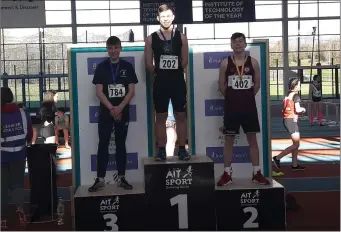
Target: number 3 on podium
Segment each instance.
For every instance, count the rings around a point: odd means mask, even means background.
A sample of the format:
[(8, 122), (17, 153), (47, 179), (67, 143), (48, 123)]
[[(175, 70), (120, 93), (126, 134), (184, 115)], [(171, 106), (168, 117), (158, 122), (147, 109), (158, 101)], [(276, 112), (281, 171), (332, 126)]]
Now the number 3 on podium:
[(111, 227), (111, 229), (109, 230), (104, 230), (107, 231), (118, 231), (118, 229), (119, 229), (117, 224), (116, 223), (118, 218), (117, 217), (115, 214), (107, 214), (103, 215), (103, 217), (106, 222), (106, 227)]
[(251, 215), (247, 221), (243, 224), (243, 228), (259, 228), (259, 223), (255, 222), (254, 222), (258, 216), (258, 210), (254, 207), (247, 207), (243, 209), (243, 212), (246, 213), (251, 213)]
[(187, 194), (180, 194), (170, 199), (170, 202), (171, 206), (178, 204), (178, 215), (179, 229), (188, 229), (188, 207), (187, 198)]

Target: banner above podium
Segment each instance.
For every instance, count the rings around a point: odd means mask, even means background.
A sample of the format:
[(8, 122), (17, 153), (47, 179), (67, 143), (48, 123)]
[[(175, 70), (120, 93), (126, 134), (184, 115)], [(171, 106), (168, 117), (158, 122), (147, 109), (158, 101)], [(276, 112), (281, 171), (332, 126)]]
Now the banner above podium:
[(255, 0), (203, 0), (203, 23), (223, 23), (244, 22), (253, 22), (256, 20), (255, 13)]
[(158, 11), (158, 7), (162, 4), (168, 4), (173, 10), (175, 14), (175, 19), (173, 23), (176, 24), (189, 24), (193, 23), (192, 1), (176, 0), (162, 0), (164, 1), (156, 0), (140, 0), (140, 24), (146, 25), (159, 24), (158, 19), (157, 21)]

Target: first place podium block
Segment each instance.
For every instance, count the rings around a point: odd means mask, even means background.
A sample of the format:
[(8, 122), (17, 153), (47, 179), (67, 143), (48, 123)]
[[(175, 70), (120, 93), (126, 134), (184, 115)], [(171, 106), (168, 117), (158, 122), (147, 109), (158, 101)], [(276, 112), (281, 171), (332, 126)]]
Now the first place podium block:
[(144, 160), (145, 185), (148, 223), (147, 230), (166, 230), (170, 231), (179, 230), (216, 230), (216, 225), (214, 199), (215, 188), (214, 175), (214, 162), (206, 156), (193, 156), (190, 161), (181, 161), (176, 157), (170, 157), (165, 161), (154, 161), (151, 157)]
[(233, 184), (222, 187), (216, 187), (216, 203), (217, 225), (217, 231), (224, 231), (256, 230), (258, 231), (273, 230), (281, 231), (285, 230), (286, 224), (286, 215), (285, 192), (284, 187), (275, 181), (270, 185), (260, 185), (252, 183), (251, 179), (233, 179)]
[(80, 186), (77, 190), (74, 196), (75, 226), (77, 231), (135, 231), (144, 230), (145, 219), (145, 196), (143, 188), (143, 184), (133, 184), (133, 190), (125, 190), (112, 184), (106, 186), (103, 190), (93, 193), (88, 192), (88, 186)]

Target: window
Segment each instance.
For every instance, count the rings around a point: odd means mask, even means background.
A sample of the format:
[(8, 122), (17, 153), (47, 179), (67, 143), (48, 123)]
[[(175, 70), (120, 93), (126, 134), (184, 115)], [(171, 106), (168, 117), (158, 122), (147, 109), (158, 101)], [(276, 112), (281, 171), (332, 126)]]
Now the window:
[(110, 11), (111, 23), (139, 23), (140, 21), (140, 9), (131, 9), (129, 10), (112, 10)]
[(71, 1), (69, 0), (58, 1), (54, 1), (48, 0), (49, 1), (45, 1), (45, 10), (48, 11), (65, 10), (71, 10)]
[(109, 2), (108, 0), (106, 1), (81, 1), (77, 0), (76, 3), (76, 9), (79, 10), (96, 10), (105, 9), (105, 10), (109, 9)]
[(314, 39), (314, 48), (316, 51), (317, 47), (318, 40), (317, 36), (313, 37), (314, 36), (301, 36), (299, 39), (300, 43), (300, 47), (299, 50), (302, 51), (312, 51), (313, 41)]
[(65, 24), (71, 24), (71, 11), (46, 11), (46, 24), (48, 25)]
[(226, 23), (220, 24), (220, 23), (214, 25), (215, 29), (215, 38), (226, 38), (230, 39), (233, 33), (238, 32), (244, 33), (247, 38), (248, 36), (248, 23), (234, 23), (224, 24)]
[(340, 36), (338, 35), (320, 35), (319, 39), (320, 45), (320, 50), (340, 50)]
[(288, 33), (289, 37), (291, 35), (298, 35), (298, 22), (296, 21), (289, 21), (288, 24)]
[(134, 34), (134, 38), (135, 42), (140, 41), (144, 41), (143, 30), (143, 26), (114, 26), (116, 27), (111, 27), (111, 35), (114, 35), (118, 37), (123, 41), (129, 41), (130, 30), (132, 30)]
[(190, 39), (201, 39), (214, 38), (214, 25), (212, 24), (186, 24), (183, 26), (187, 28), (187, 38)]
[[(300, 35), (312, 35), (313, 29), (313, 27), (316, 27), (316, 29), (318, 25), (317, 20), (301, 20), (300, 23)], [(289, 21), (288, 25), (289, 29), (289, 35), (298, 35), (299, 31), (298, 30), (298, 21)]]
[(45, 60), (45, 72), (48, 74), (63, 74), (63, 72), (65, 69), (63, 60)]
[(44, 45), (45, 55), (45, 59), (63, 59), (63, 44), (61, 43), (59, 44), (46, 44)]
[(250, 37), (255, 37), (274, 36), (282, 36), (282, 22), (278, 21), (274, 21), (276, 22), (254, 22), (250, 23)]
[(40, 58), (40, 48), (39, 44), (27, 44), (27, 56), (29, 60), (36, 60), (34, 59), (39, 60)]
[(77, 24), (93, 24), (108, 23), (110, 22), (109, 17), (109, 10), (77, 10), (76, 15), (77, 20)]
[(256, 7), (258, 5), (262, 5), (266, 4), (271, 5), (280, 4), (283, 2), (280, 0), (275, 1), (265, 0), (267, 1), (261, 0), (256, 0), (255, 3)]
[(26, 28), (24, 29), (3, 29), (4, 37), (4, 44), (13, 43), (38, 43), (39, 41), (39, 30), (36, 28), (30, 29), (32, 28)]
[(94, 42), (105, 42), (110, 35), (110, 27), (78, 27), (77, 30), (77, 41), (80, 42), (85, 42), (89, 43)]
[(270, 67), (283, 67), (283, 53), (281, 52), (277, 52), (275, 53), (269, 53), (269, 63)]
[(336, 16), (340, 17), (340, 4), (339, 2), (331, 3), (324, 3), (320, 2), (319, 7), (319, 16), (322, 17), (327, 17)]
[(5, 43), (4, 48), (4, 59), (7, 60), (26, 60), (27, 58), (26, 56), (27, 52), (26, 45), (24, 44), (6, 45)]
[(255, 8), (256, 18), (259, 19), (267, 19), (278, 18), (282, 18), (282, 6), (280, 2), (280, 5), (270, 5), (267, 0), (266, 2), (264, 0), (264, 3), (267, 3), (266, 5), (256, 5)]
[(289, 66), (297, 66), (298, 64), (298, 52), (289, 52), (288, 56), (289, 58)]
[(318, 15), (318, 4), (316, 3), (312, 3), (312, 4), (305, 2), (301, 1), (300, 8), (300, 17), (317, 17)]
[(288, 3), (288, 18), (298, 18), (298, 4), (296, 4)]
[(62, 27), (58, 28), (44, 28), (44, 42), (47, 43), (66, 42), (72, 42), (72, 29), (69, 27)]
[(29, 60), (27, 66), (27, 74), (39, 74), (40, 70), (40, 60)]
[(123, 1), (114, 0), (110, 1), (110, 9), (139, 9), (140, 7), (140, 2), (138, 1)]
[(292, 51), (297, 51), (298, 49), (298, 37), (296, 36), (289, 36), (288, 41), (288, 48), (289, 52)]
[(4, 72), (5, 72), (9, 75), (14, 75), (27, 74), (26, 63), (26, 61), (5, 61), (5, 68)]
[(333, 20), (320, 20), (319, 23), (319, 34), (340, 34), (340, 19), (337, 19)]

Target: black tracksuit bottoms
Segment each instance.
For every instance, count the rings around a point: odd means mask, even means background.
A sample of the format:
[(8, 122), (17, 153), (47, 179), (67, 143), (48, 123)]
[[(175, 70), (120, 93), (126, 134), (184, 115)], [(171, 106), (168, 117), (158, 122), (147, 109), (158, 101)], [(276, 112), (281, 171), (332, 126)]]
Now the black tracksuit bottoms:
[(108, 113), (102, 113), (99, 115), (98, 128), (99, 142), (98, 146), (97, 159), (97, 177), (102, 178), (106, 177), (106, 171), (109, 159), (109, 152), (108, 150), (112, 132), (114, 126), (115, 128), (115, 134), (116, 154), (115, 154), (118, 176), (125, 176), (127, 157), (126, 144), (126, 140), (128, 131), (129, 123), (129, 112), (125, 111), (126, 112), (122, 112), (122, 119), (119, 121), (115, 121), (112, 116)]

